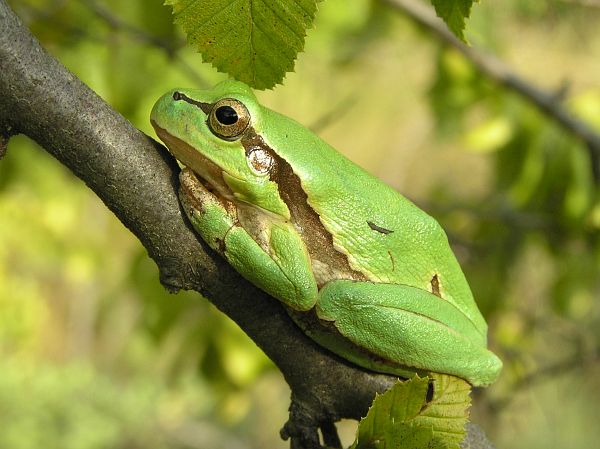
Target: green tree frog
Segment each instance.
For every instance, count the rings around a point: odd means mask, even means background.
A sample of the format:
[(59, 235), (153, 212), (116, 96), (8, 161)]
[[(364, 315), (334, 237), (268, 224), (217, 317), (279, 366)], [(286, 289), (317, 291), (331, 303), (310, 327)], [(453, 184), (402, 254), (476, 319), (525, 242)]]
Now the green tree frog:
[(209, 90), (173, 89), (158, 100), (151, 113), (151, 122), (160, 138), (185, 168), (181, 174), (180, 200), (194, 228), (209, 246), (222, 255), (242, 276), (283, 303), (296, 323), (315, 341), (345, 359), (367, 369), (407, 377), (435, 372), (457, 376), (476, 386), (489, 384), (496, 379), (503, 364), (487, 347), (487, 327), (440, 224), (400, 194), (350, 161), (302, 125), (259, 104), (253, 92), (244, 83), (228, 80)]

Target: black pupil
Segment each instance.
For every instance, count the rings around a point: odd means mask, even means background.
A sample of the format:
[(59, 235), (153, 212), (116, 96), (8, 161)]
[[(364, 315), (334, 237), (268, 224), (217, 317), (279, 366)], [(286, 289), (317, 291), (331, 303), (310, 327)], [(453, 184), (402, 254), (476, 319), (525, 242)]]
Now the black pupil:
[(231, 125), (235, 124), (238, 120), (238, 116), (235, 110), (230, 106), (221, 106), (216, 110), (215, 115), (217, 119), (221, 124), (226, 125)]

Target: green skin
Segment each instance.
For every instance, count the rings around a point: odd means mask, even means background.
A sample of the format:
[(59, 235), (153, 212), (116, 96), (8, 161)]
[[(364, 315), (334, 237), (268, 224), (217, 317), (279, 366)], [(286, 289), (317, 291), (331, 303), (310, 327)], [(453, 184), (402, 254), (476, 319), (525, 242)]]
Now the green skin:
[[(398, 193), (354, 164), (297, 122), (260, 105), (251, 90), (243, 83), (225, 80), (210, 90), (177, 89), (159, 98), (151, 113), (151, 121), (158, 134), (178, 160), (188, 167), (182, 172), (180, 198), (194, 227), (204, 240), (248, 280), (286, 305), (292, 317), (311, 338), (340, 356), (363, 367), (404, 377), (435, 372), (457, 376), (476, 386), (491, 384), (499, 374), (503, 363), (486, 347), (487, 324), (480, 313), (460, 267), (449, 246), (445, 233), (436, 221)], [(226, 98), (243, 103), (249, 114), (249, 124), (239, 136), (224, 139), (215, 133), (216, 103)]]

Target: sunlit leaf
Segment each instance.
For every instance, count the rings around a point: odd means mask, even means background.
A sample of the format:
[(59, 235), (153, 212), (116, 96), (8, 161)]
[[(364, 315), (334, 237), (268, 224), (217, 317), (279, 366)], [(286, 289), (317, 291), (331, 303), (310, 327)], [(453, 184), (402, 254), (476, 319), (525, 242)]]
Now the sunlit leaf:
[(166, 0), (164, 4), (173, 6), (174, 19), (187, 33), (189, 42), (198, 49), (205, 61), (209, 62), (219, 70), (258, 89), (270, 88), (282, 81), (285, 74), (293, 69), (298, 52), (302, 51), (307, 29), (311, 26), (316, 13), (318, 0)]
[(458, 448), (465, 435), (465, 427), (468, 417), (470, 385), (466, 382), (450, 375), (432, 375), (434, 381), (433, 396), (427, 400), (429, 379), (416, 377), (406, 381), (399, 381), (392, 388), (382, 395), (377, 396), (367, 415), (359, 424), (357, 438), (351, 449), (411, 449)]
[(465, 41), (464, 33), (465, 21), (470, 15), (471, 10), (474, 0), (431, 0), (435, 8), (437, 15), (445, 21), (451, 31), (459, 38), (464, 41)]

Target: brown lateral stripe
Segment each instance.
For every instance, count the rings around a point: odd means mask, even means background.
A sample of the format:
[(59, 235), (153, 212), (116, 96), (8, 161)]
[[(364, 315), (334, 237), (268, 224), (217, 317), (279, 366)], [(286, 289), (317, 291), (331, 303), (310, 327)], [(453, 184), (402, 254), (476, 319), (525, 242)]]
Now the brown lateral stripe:
[(316, 259), (325, 264), (337, 273), (337, 279), (367, 280), (363, 274), (351, 268), (346, 255), (335, 249), (332, 235), (325, 229), (318, 215), (308, 203), (308, 198), (301, 185), (300, 178), (296, 175), (288, 162), (275, 153), (253, 129), (249, 127), (241, 141), (247, 154), (258, 147), (270, 154), (275, 162), (272, 166), (270, 172), (270, 179), (277, 183), (280, 196), (287, 206), (290, 212), (292, 222), (296, 225), (312, 259)]

